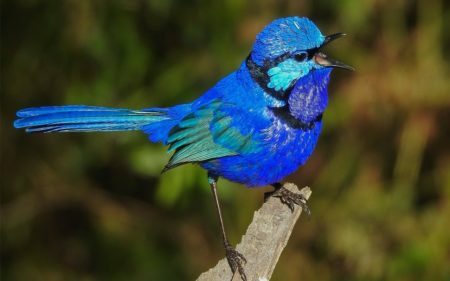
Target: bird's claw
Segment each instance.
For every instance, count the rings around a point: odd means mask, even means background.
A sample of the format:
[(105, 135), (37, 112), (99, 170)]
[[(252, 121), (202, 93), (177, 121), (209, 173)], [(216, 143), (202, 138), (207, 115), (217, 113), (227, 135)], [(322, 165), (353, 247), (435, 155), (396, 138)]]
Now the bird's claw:
[(282, 187), (277, 188), (271, 195), (280, 199), (280, 201), (288, 206), (293, 213), (295, 205), (299, 205), (309, 216), (311, 213), (309, 208), (307, 205), (307, 199), (301, 194), (297, 194), (287, 189), (283, 186), (280, 186)]
[(237, 270), (241, 277), (242, 281), (247, 281), (247, 279), (244, 271), (243, 264), (246, 264), (247, 261), (243, 255), (236, 250), (230, 245), (225, 246), (226, 253), (226, 257), (232, 271), (234, 275)]

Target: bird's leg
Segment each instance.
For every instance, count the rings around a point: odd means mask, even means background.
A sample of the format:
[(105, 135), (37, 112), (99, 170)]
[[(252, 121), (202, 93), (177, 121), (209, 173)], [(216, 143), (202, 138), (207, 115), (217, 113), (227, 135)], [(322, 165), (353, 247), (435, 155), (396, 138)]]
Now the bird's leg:
[(286, 204), (291, 210), (292, 211), (294, 211), (295, 205), (297, 205), (301, 206), (304, 211), (309, 215), (311, 214), (309, 207), (307, 205), (307, 200), (302, 194), (298, 194), (294, 193), (287, 189), (280, 183), (276, 183), (271, 185), (276, 189), (272, 192), (269, 192), (265, 194), (265, 198), (266, 200), (269, 196), (278, 197), (282, 203)]
[(237, 270), (240, 275), (242, 280), (247, 281), (246, 276), (243, 268), (243, 264), (247, 262), (245, 258), (242, 254), (235, 250), (229, 242), (226, 233), (223, 221), (222, 214), (219, 202), (217, 191), (217, 177), (212, 176), (208, 174), (208, 179), (213, 195), (221, 227), (222, 235), (223, 242), (226, 254), (226, 258), (234, 275)]

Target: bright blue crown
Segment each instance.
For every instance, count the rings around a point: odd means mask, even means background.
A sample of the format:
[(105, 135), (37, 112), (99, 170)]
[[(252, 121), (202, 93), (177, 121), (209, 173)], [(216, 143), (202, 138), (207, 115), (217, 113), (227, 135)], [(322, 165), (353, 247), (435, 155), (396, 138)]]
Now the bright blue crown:
[(297, 17), (288, 17), (275, 20), (264, 28), (257, 36), (253, 47), (252, 58), (257, 64), (262, 65), (265, 60), (275, 58), (286, 53), (294, 53), (299, 51), (311, 49), (319, 47), (324, 42), (325, 38), (315, 24), (306, 17), (301, 18)]

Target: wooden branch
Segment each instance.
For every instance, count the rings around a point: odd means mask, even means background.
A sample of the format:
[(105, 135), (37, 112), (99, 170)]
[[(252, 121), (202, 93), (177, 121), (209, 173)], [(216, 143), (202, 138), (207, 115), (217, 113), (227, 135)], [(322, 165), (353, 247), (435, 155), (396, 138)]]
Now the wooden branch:
[[(235, 248), (246, 257), (247, 261), (244, 268), (248, 281), (266, 281), (270, 280), (271, 276), (281, 254), (286, 245), (294, 227), (302, 211), (301, 207), (296, 206), (293, 212), (284, 204), (278, 198), (270, 197), (254, 215), (253, 219), (241, 241)], [(241, 281), (240, 275), (236, 272), (234, 277), (226, 259), (222, 258), (216, 266), (201, 274), (196, 281)], [(285, 183), (284, 187), (295, 193), (300, 193), (307, 199), (311, 196), (311, 191), (309, 187), (305, 187), (299, 192), (297, 186), (291, 183)]]

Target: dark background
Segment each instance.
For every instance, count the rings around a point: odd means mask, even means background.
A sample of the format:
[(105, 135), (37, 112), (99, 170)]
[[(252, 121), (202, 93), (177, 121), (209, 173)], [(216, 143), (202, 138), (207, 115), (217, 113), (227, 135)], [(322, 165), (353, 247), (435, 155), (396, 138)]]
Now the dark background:
[[(288, 180), (314, 189), (310, 204), (313, 214), (309, 220), (304, 218), (298, 223), (275, 271), (273, 280), (450, 280), (450, 67), (450, 11), (447, 0), (394, 1), (381, 0), (305, 1), (167, 1), (3, 0), (1, 7), (1, 280), (192, 280), (216, 263), (223, 253), (215, 211), (205, 173), (199, 167), (187, 165), (159, 175), (169, 156), (161, 145), (149, 143), (143, 133), (39, 134), (30, 135), (12, 128), (15, 111), (24, 107), (44, 105), (81, 104), (137, 108), (172, 105), (193, 100), (226, 74), (236, 69), (249, 52), (256, 34), (273, 19), (290, 15), (309, 16), (327, 34), (344, 31), (350, 35), (327, 48), (330, 55), (356, 67), (356, 73), (334, 71), (330, 88), (330, 105), (324, 117), (324, 129), (317, 148), (309, 162)], [(221, 180), (219, 184), (226, 224), (234, 244), (243, 234), (255, 210), (261, 205), (265, 189), (252, 190)]]

